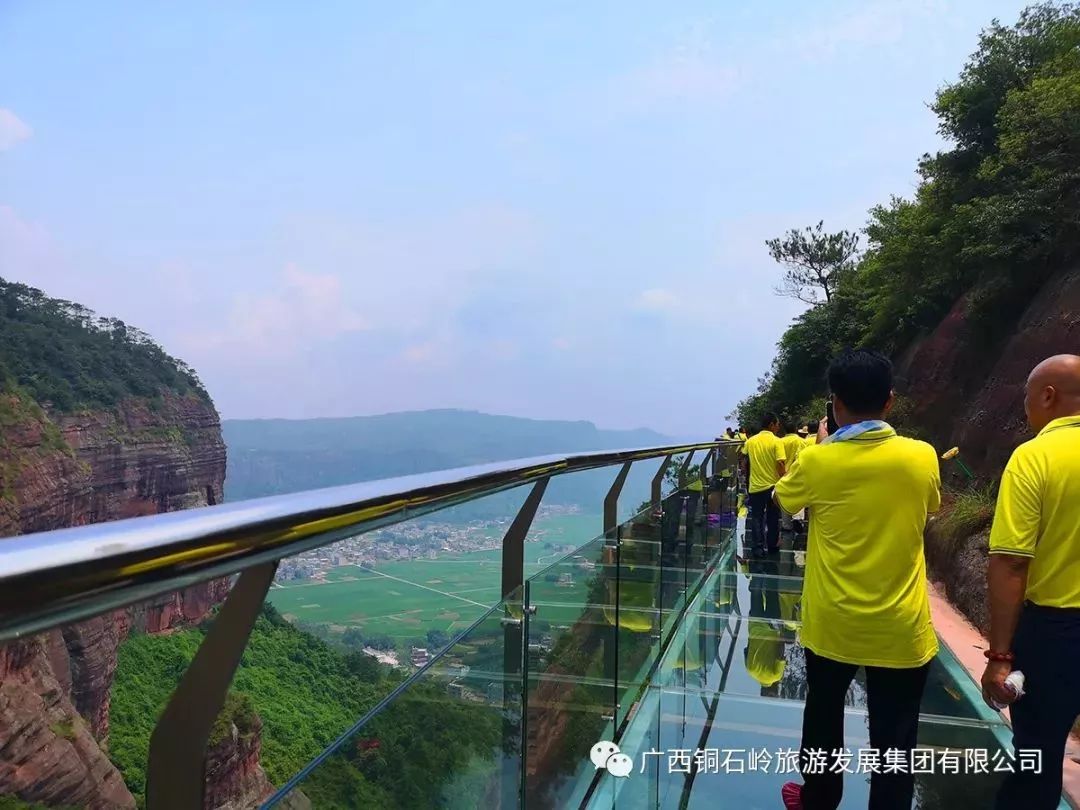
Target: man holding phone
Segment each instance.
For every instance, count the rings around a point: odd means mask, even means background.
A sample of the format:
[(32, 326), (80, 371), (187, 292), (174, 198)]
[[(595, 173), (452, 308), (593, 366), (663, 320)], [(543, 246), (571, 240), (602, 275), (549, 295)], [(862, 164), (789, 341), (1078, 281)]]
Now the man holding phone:
[[(805, 649), (808, 690), (803, 720), (801, 765), (805, 784), (785, 784), (782, 797), (788, 809), (838, 808), (842, 797), (843, 773), (809, 767), (812, 750), (836, 751), (844, 749), (845, 693), (860, 666), (866, 669), (871, 748), (909, 751), (915, 746), (920, 703), (930, 663), (939, 648), (930, 617), (923, 540), (928, 514), (940, 507), (940, 476), (936, 452), (929, 444), (900, 436), (883, 420), (894, 403), (892, 363), (878, 352), (848, 351), (833, 360), (827, 373), (837, 430), (831, 435), (822, 419), (817, 446), (805, 447), (788, 474), (775, 485), (775, 499), (788, 513), (811, 507), (803, 592), (801, 641)], [(912, 773), (879, 773), (871, 775), (870, 806), (876, 808), (911, 808), (914, 786)]]

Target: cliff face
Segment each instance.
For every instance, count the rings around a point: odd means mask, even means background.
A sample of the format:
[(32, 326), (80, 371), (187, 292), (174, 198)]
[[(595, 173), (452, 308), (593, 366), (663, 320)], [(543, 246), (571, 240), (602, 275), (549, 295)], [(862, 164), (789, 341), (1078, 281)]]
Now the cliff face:
[(5, 793), (49, 805), (95, 808), (135, 808), (135, 802), (120, 776), (69, 699), (65, 686), (53, 673), (46, 649), (46, 638), (11, 643), (0, 650), (0, 783)]
[(229, 723), (227, 733), (219, 740), (212, 744), (207, 754), (206, 771), (207, 786), (204, 806), (210, 810), (242, 810), (256, 806), (273, 792), (273, 787), (267, 778), (260, 764), (261, 736), (261, 721), (253, 714), (250, 726), (241, 731), (235, 723)]
[[(915, 420), (926, 429), (940, 450), (958, 445), (966, 462), (984, 481), (998, 478), (1014, 448), (1031, 437), (1023, 406), (1026, 379), (1032, 368), (1046, 357), (1061, 353), (1075, 353), (1080, 345), (1080, 268), (1057, 273), (1034, 297), (1014, 324), (1000, 324), (993, 338), (978, 328), (971, 317), (973, 294), (962, 298), (932, 334), (914, 346), (902, 360), (900, 372), (908, 380), (905, 392), (914, 407)], [(951, 602), (982, 632), (989, 632), (989, 618), (987, 600), (988, 528), (963, 536), (948, 536), (948, 523), (939, 516), (928, 527), (926, 549), (931, 576), (942, 583)]]
[[(195, 396), (164, 394), (158, 403), (128, 398), (112, 412), (97, 411), (52, 416), (20, 395), (1, 395), (0, 465), (4, 484), (0, 530), (9, 535), (175, 510), (221, 502), (225, 471), (225, 450), (217, 414), (211, 403)], [(199, 622), (227, 592), (226, 581), (204, 584), (124, 610), (65, 627), (0, 650), (0, 791), (29, 801), (83, 807), (134, 807), (133, 799), (106, 755), (109, 727), (109, 694), (116, 667), (116, 651), (131, 626), (151, 633)]]
[(1015, 446), (1031, 437), (1023, 410), (1024, 388), (1028, 372), (1042, 359), (1058, 353), (1075, 353), (1080, 345), (1080, 268), (1057, 273), (1032, 300), (1013, 328), (998, 330), (1004, 337), (990, 338), (971, 319), (972, 295), (962, 298), (934, 332), (911, 348), (901, 363), (900, 372), (907, 381), (905, 393), (914, 404), (914, 418), (929, 431), (939, 449), (959, 446), (968, 465), (985, 476), (998, 475)]

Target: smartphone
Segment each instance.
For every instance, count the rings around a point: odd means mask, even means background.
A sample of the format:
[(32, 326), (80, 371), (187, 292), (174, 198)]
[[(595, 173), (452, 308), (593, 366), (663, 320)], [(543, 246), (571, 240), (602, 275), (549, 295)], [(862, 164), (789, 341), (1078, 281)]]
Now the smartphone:
[(832, 399), (827, 399), (826, 405), (827, 431), (829, 435), (833, 435), (838, 430), (838, 426), (836, 422)]

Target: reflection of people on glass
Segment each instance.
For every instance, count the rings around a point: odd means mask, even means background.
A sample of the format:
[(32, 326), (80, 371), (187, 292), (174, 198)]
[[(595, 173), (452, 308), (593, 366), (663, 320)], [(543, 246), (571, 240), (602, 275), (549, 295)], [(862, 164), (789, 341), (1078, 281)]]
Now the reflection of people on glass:
[(761, 686), (761, 696), (775, 696), (786, 667), (784, 629), (781, 619), (781, 602), (776, 579), (766, 567), (769, 563), (752, 559), (749, 563), (750, 573), (750, 601), (748, 639), (744, 654), (746, 670)]
[[(649, 633), (653, 630), (656, 616), (659, 572), (657, 554), (657, 545), (654, 541), (630, 537), (619, 542), (618, 573), (607, 578), (608, 595), (603, 608), (605, 619), (609, 625), (635, 633)], [(604, 548), (604, 559), (610, 570), (614, 571), (616, 559), (614, 547)]]

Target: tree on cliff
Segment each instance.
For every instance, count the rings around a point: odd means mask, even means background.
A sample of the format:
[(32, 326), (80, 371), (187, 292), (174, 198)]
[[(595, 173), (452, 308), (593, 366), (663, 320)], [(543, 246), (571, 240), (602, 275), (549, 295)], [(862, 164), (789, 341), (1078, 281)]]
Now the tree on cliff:
[(1080, 237), (1080, 5), (1045, 3), (1027, 8), (1012, 27), (994, 21), (981, 34), (978, 45), (956, 81), (938, 92), (932, 107), (939, 119), (939, 130), (953, 146), (919, 161), (920, 184), (912, 200), (896, 197), (871, 209), (865, 230), (867, 249), (852, 269), (834, 278), (824, 299), (798, 317), (781, 339), (774, 364), (759, 386), (736, 410), (740, 420), (750, 423), (767, 407), (794, 414), (819, 414), (827, 359), (844, 346), (871, 346), (898, 356), (917, 338), (936, 326), (963, 295), (971, 302), (970, 320), (980, 328), (988, 352), (1006, 335), (1047, 278), (1076, 258)]
[(143, 332), (115, 318), (99, 318), (80, 304), (52, 298), (36, 288), (0, 279), (0, 390), (21, 392), (60, 411), (110, 408), (126, 397), (156, 398), (165, 392), (209, 398), (192, 368), (172, 357)]
[(822, 220), (815, 226), (808, 226), (802, 231), (791, 229), (784, 236), (765, 241), (771, 257), (786, 268), (781, 285), (776, 288), (778, 294), (812, 304), (818, 303), (823, 296), (826, 302), (830, 300), (833, 292), (843, 273), (852, 269), (854, 258), (858, 249), (859, 235), (844, 230), (834, 233), (824, 233)]

